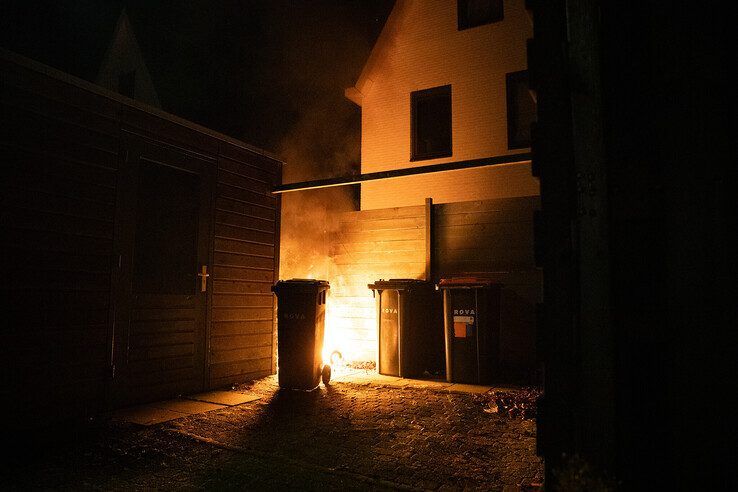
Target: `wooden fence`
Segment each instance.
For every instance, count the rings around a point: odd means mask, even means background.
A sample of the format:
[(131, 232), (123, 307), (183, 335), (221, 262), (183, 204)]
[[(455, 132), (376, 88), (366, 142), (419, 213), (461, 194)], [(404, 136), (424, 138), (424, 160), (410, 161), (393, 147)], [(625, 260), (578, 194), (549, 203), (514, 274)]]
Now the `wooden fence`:
[(352, 353), (346, 355), (357, 360), (374, 360), (376, 349), (376, 308), (371, 291), (366, 286), (377, 279), (402, 278), (424, 279), (426, 269), (426, 245), (427, 239), (425, 206), (416, 206), (344, 213), (339, 216), (337, 226), (330, 240), (330, 253), (332, 261), (331, 288), (329, 309), (331, 313), (327, 330), (336, 330), (348, 334), (345, 338), (354, 349)]
[(367, 284), (382, 278), (426, 278), (428, 255), (431, 261), (431, 275), (433, 282), (448, 276), (477, 276), (494, 279), (504, 284), (501, 317), (501, 365), (507, 376), (514, 379), (526, 379), (535, 368), (535, 310), (541, 296), (541, 279), (539, 270), (535, 266), (533, 246), (533, 214), (539, 203), (538, 197), (515, 198), (432, 205), (432, 209), (422, 206), (372, 210), (344, 213), (339, 216), (338, 225), (330, 240), (333, 269), (331, 277), (331, 329), (340, 330), (355, 352), (351, 355), (360, 360), (373, 360), (376, 356), (376, 309), (374, 300)]

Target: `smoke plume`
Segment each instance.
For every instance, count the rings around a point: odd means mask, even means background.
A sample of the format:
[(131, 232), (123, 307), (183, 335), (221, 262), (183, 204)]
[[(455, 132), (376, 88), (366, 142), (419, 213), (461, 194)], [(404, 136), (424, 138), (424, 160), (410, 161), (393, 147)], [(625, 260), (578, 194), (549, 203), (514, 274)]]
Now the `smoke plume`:
[[(344, 2), (322, 1), (300, 3), (288, 2), (281, 17), (273, 19), (278, 30), (285, 35), (280, 38), (282, 62), (277, 70), (279, 83), (287, 96), (294, 122), (278, 146), (277, 153), (285, 163), (283, 182), (287, 183), (333, 177), (359, 173), (361, 116), (360, 109), (343, 96), (344, 89), (353, 85), (365, 62), (392, 2), (375, 3), (372, 19), (357, 17), (357, 10)], [(321, 278), (330, 280), (330, 234), (335, 231), (337, 213), (358, 209), (358, 186), (339, 187), (286, 193), (282, 196), (280, 278)]]

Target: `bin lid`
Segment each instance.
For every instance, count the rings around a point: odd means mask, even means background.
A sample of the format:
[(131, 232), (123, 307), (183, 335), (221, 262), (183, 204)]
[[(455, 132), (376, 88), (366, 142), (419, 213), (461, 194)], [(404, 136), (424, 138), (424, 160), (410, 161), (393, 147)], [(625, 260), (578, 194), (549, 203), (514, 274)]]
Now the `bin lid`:
[(284, 289), (297, 291), (308, 290), (322, 290), (330, 288), (329, 282), (325, 280), (315, 279), (296, 279), (283, 280), (279, 280), (276, 284), (272, 286), (272, 291), (276, 293), (280, 290)]
[(441, 278), (437, 286), (442, 289), (445, 288), (488, 288), (496, 286), (500, 288), (503, 284), (494, 280), (486, 278), (468, 277), (455, 277), (451, 278)]
[(391, 289), (402, 290), (411, 288), (414, 286), (429, 284), (428, 281), (416, 279), (390, 279), (388, 280), (380, 279), (368, 285), (368, 288), (374, 290), (384, 290)]

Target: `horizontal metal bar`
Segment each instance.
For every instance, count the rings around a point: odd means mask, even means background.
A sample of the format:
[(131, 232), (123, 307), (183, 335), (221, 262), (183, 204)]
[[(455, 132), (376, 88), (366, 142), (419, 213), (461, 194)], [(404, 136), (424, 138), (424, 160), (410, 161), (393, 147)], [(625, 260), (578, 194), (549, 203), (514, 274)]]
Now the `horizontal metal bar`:
[(348, 185), (357, 183), (439, 172), (507, 164), (521, 163), (531, 161), (531, 153), (519, 153), (517, 154), (507, 155), (430, 165), (421, 166), (342, 177), (285, 184), (277, 186), (272, 193), (279, 194), (289, 192)]

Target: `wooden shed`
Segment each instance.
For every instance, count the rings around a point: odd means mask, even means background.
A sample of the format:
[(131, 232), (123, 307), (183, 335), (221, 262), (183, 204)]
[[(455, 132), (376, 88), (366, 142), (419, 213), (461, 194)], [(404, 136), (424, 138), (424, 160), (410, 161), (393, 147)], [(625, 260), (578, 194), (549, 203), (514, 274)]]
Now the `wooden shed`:
[(0, 388), (3, 401), (13, 401), (16, 415), (28, 425), (94, 413), (105, 409), (214, 388), (272, 373), (275, 368), (274, 306), (270, 288), (278, 273), (279, 231), (279, 201), (270, 192), (281, 181), (281, 162), (259, 149), (116, 94), (11, 53), (0, 51), (0, 174), (1, 203), (0, 220), (3, 312), (1, 354), (4, 381)]

